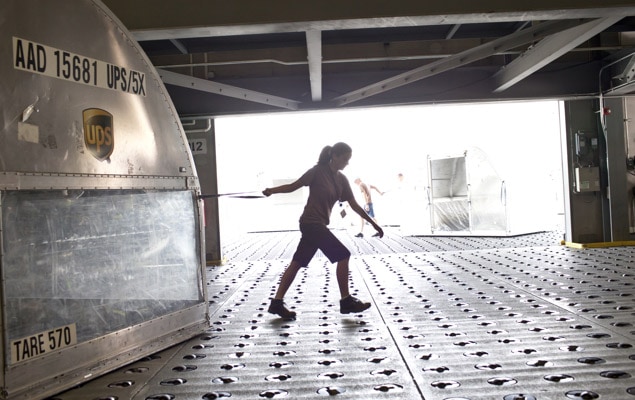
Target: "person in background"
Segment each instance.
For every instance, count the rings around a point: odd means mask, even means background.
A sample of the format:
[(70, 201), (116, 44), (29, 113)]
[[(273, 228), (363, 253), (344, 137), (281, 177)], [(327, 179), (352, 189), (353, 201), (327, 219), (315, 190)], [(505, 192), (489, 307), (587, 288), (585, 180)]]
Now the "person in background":
[(286, 319), (295, 319), (296, 313), (285, 306), (283, 299), (300, 269), (307, 266), (317, 251), (321, 250), (331, 263), (337, 263), (336, 274), (341, 297), (340, 304), (340, 312), (345, 314), (362, 312), (370, 307), (370, 303), (359, 300), (349, 294), (349, 261), (351, 253), (328, 228), (331, 212), (336, 202), (348, 202), (350, 208), (370, 223), (377, 231), (378, 237), (383, 237), (384, 232), (356, 201), (347, 178), (340, 171), (347, 166), (352, 156), (352, 149), (347, 143), (339, 142), (331, 146), (327, 146), (322, 149), (317, 164), (308, 170), (298, 179), (292, 183), (265, 189), (262, 193), (266, 196), (279, 193), (290, 193), (304, 186), (309, 186), (309, 197), (299, 220), (301, 239), (290, 263), (282, 275), (278, 289), (267, 311)]
[[(371, 193), (371, 190), (376, 190), (380, 195), (384, 194), (377, 187), (371, 184), (370, 186), (365, 183), (358, 177), (354, 182), (358, 185), (362, 193), (364, 198), (365, 204), (364, 208), (366, 212), (376, 224), (376, 222), (374, 210)], [(361, 222), (360, 232), (354, 237), (362, 238), (364, 226), (366, 222), (362, 217)], [(377, 233), (372, 236), (378, 236)]]

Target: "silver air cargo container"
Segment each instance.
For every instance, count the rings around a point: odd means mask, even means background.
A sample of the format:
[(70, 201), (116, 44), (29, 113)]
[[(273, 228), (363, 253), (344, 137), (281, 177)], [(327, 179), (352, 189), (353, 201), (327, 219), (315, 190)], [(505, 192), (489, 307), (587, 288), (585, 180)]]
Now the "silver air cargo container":
[(188, 143), (171, 100), (151, 64), (129, 33), (101, 2), (89, 0), (1, 0), (0, 5), (0, 113), (0, 246), (1, 293), (0, 322), (2, 335), (0, 385), (2, 399), (41, 399), (196, 335), (209, 327), (205, 291), (202, 219), (199, 184)]

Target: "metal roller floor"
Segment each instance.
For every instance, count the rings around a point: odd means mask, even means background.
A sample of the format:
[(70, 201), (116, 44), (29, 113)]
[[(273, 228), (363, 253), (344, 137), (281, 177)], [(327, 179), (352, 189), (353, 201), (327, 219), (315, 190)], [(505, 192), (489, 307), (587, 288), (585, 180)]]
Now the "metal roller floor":
[(226, 247), (227, 264), (207, 269), (212, 324), (207, 333), (52, 398), (56, 400), (188, 400), (281, 398), (296, 399), (333, 397), (347, 399), (503, 400), (635, 399), (635, 247), (575, 250), (560, 246), (557, 232), (502, 238), (402, 237), (392, 232), (382, 239), (353, 237), (345, 231), (336, 232), (354, 253), (351, 264), (351, 291), (362, 299), (372, 301), (373, 307), (362, 315), (340, 315), (334, 268), (324, 257), (317, 257), (299, 274), (285, 301), (299, 314), (295, 321), (285, 321), (265, 312), (299, 237), (299, 232), (253, 233)]

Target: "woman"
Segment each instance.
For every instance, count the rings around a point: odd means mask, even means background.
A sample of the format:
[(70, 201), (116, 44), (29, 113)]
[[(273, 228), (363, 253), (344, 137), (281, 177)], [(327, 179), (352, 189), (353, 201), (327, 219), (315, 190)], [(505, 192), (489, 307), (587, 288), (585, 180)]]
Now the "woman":
[(304, 186), (309, 186), (309, 197), (299, 221), (302, 236), (291, 262), (283, 274), (276, 294), (267, 311), (287, 319), (295, 319), (296, 313), (287, 309), (283, 301), (284, 296), (301, 268), (306, 267), (319, 248), (333, 264), (337, 262), (336, 275), (341, 296), (340, 305), (340, 312), (344, 314), (361, 312), (369, 308), (371, 303), (363, 302), (349, 294), (348, 281), (350, 252), (327, 227), (333, 206), (337, 202), (347, 201), (353, 210), (372, 225), (378, 232), (379, 237), (383, 237), (383, 230), (364, 210), (356, 201), (347, 178), (339, 171), (347, 166), (352, 155), (352, 148), (345, 143), (339, 142), (332, 146), (327, 146), (322, 149), (317, 164), (306, 172), (293, 183), (265, 189), (262, 193), (266, 196), (278, 193), (290, 193)]

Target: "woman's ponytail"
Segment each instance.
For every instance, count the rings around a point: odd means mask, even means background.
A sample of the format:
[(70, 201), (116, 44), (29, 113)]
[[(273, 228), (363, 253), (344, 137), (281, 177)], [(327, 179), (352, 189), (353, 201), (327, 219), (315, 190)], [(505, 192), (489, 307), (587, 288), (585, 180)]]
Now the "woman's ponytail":
[(327, 164), (330, 162), (332, 153), (332, 146), (325, 146), (320, 153), (318, 160), (318, 164), (323, 165)]

